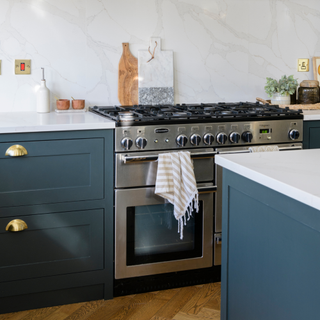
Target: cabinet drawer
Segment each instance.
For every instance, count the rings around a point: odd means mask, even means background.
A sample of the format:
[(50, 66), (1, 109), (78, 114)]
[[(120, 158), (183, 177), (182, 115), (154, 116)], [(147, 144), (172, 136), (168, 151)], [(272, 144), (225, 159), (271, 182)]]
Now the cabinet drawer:
[[(13, 143), (0, 143), (0, 180), (2, 181), (0, 185), (0, 207), (42, 204), (71, 201), (103, 199), (104, 193), (103, 177), (104, 171), (104, 142), (102, 138), (93, 138), (89, 139), (54, 140), (44, 141), (33, 141)], [(11, 146), (17, 144), (21, 145), (27, 150), (28, 154), (23, 156), (15, 157), (5, 156), (6, 150)]]
[[(57, 213), (33, 215), (18, 217), (0, 219), (0, 282), (5, 281), (64, 274), (102, 269), (103, 268), (104, 254), (103, 248), (104, 240), (104, 209), (91, 210)], [(8, 223), (14, 219), (21, 219), (27, 224), (28, 228), (24, 231), (12, 232), (5, 230)]]

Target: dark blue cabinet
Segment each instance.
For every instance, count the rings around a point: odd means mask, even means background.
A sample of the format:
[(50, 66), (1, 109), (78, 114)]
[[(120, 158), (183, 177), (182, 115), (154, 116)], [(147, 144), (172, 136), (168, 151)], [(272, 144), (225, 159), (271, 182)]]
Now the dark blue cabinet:
[[(91, 300), (112, 298), (113, 286), (113, 130), (89, 130), (82, 131), (12, 134), (0, 134), (0, 301), (0, 313)], [(24, 221), (29, 228), (18, 232), (11, 232), (6, 230), (7, 225), (18, 219)], [(27, 151), (26, 155), (16, 157), (5, 155), (7, 149), (15, 145), (22, 145)]]
[(305, 319), (318, 319), (320, 308), (319, 304), (320, 284), (319, 268), (320, 264), (320, 216), (318, 210), (302, 203), (228, 170), (223, 169), (223, 206), (222, 229), (223, 238), (222, 247), (221, 311), (221, 320), (255, 320), (288, 319), (292, 320)]
[(320, 148), (320, 121), (304, 121), (303, 124), (303, 137), (304, 135), (303, 142), (303, 148), (306, 149)]

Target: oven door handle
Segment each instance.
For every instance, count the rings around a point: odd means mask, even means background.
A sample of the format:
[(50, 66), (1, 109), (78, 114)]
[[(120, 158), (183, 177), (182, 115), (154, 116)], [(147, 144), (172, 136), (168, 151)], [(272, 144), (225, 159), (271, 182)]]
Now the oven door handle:
[(283, 147), (281, 148), (280, 146), (279, 151), (283, 151), (296, 150), (302, 150), (302, 146), (294, 146), (290, 147)]
[(198, 187), (197, 190), (198, 188), (198, 193), (201, 194), (209, 193), (213, 193), (217, 192), (217, 186), (207, 186), (203, 187)]
[[(218, 154), (232, 154), (247, 153), (251, 153), (249, 149), (247, 150), (242, 150), (226, 151), (218, 151)], [(279, 147), (279, 151), (283, 151), (296, 150), (302, 150), (302, 146), (293, 146), (291, 147)]]
[(219, 151), (218, 154), (231, 154), (246, 153), (250, 153), (250, 152), (249, 148), (248, 150), (242, 150), (226, 151)]
[[(129, 163), (148, 162), (157, 161), (158, 159), (158, 155), (154, 155), (134, 156), (129, 156), (125, 155), (122, 157), (124, 163)], [(213, 152), (209, 152), (191, 153), (190, 155), (192, 160), (193, 159), (199, 159), (214, 158), (214, 156), (218, 153), (215, 151)]]

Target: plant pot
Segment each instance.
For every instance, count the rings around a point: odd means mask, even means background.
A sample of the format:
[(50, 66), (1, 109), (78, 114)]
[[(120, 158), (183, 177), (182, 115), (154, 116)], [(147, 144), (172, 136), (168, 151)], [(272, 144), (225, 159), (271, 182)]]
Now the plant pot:
[(282, 95), (279, 93), (274, 93), (271, 99), (271, 103), (273, 104), (280, 105), (290, 105), (290, 95), (288, 94)]

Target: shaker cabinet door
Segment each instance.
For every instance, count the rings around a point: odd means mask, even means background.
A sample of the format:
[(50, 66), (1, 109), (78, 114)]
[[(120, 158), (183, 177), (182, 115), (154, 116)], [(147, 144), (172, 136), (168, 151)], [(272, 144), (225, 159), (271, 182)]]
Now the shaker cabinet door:
[[(23, 279), (65, 274), (103, 269), (104, 253), (103, 249), (104, 247), (104, 209), (45, 214), (20, 216), (9, 218), (0, 218), (0, 282)], [(22, 220), (27, 228), (21, 231), (7, 231), (6, 228), (9, 224), (9, 229), (13, 229), (18, 220)]]
[[(44, 141), (25, 141), (10, 143), (0, 143), (0, 207), (43, 204), (74, 201), (102, 199), (104, 195), (103, 175), (105, 171), (104, 168), (104, 140), (101, 138), (93, 138), (89, 139), (52, 140)], [(19, 155), (19, 151), (17, 145), (24, 147), (24, 155)]]

